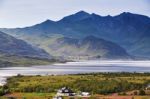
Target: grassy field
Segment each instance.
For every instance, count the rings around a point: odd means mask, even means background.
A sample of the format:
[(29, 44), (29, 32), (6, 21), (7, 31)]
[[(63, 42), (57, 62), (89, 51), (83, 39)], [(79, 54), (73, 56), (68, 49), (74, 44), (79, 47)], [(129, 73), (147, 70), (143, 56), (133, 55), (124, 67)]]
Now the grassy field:
[[(10, 93), (12, 94), (8, 94), (2, 97), (4, 99), (7, 97), (16, 97), (18, 99), (24, 99), (22, 98), (29, 99), (52, 99), (55, 94), (53, 93)], [(0, 99), (1, 99), (1, 98), (0, 97)]]
[[(90, 92), (93, 97), (89, 98), (92, 99), (150, 99), (150, 91), (146, 90), (145, 89), (148, 84), (150, 84), (150, 73), (94, 73), (92, 74), (88, 74), (68, 75), (61, 75), (41, 76), (23, 76), (19, 75), (15, 77), (8, 78), (7, 83), (4, 89), (7, 89), (10, 93), (5, 95), (7, 96), (22, 97), (26, 97), (27, 99), (32, 96), (32, 99), (52, 99), (52, 97), (56, 94), (57, 90), (65, 86), (71, 88), (74, 92), (79, 93), (77, 92), (83, 91)], [(144, 92), (144, 93), (141, 92), (145, 91)]]

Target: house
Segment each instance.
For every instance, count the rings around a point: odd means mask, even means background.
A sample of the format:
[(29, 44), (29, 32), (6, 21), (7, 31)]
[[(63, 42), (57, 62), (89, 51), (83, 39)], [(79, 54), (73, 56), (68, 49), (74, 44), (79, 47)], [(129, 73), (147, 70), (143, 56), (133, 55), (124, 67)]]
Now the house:
[(88, 92), (81, 92), (81, 96), (90, 96), (90, 93)]
[(67, 87), (64, 87), (58, 90), (56, 95), (59, 96), (75, 96), (75, 94), (71, 89)]

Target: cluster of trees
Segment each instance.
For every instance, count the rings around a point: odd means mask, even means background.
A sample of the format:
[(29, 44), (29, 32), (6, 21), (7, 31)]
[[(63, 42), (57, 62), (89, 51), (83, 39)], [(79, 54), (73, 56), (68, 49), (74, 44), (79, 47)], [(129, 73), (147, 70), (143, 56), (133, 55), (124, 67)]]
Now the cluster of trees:
[(135, 77), (133, 76), (139, 77), (146, 76), (150, 76), (150, 73), (144, 72), (146, 73), (142, 73), (132, 72), (134, 73), (130, 72), (132, 73), (128, 72), (115, 72), (117, 73), (109, 72), (106, 72), (102, 73), (91, 73), (77, 74), (78, 75), (93, 75), (97, 76), (102, 75), (104, 77), (109, 77), (107, 78), (114, 77)]
[(77, 89), (82, 91), (86, 91), (97, 94), (107, 94), (126, 91), (130, 90), (139, 89), (143, 86), (141, 84), (137, 84), (131, 83), (127, 81), (123, 80), (118, 80), (112, 79), (110, 80), (99, 81), (93, 80), (89, 81), (81, 80), (77, 81), (73, 84), (72, 88), (77, 88)]

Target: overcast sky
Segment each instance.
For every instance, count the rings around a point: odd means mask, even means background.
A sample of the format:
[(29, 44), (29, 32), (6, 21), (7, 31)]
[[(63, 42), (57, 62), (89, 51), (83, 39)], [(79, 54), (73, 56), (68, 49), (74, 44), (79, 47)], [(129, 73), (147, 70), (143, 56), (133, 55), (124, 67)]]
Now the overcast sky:
[(110, 15), (114, 15), (112, 16), (119, 14), (123, 12), (129, 12), (134, 13), (141, 14), (145, 15), (150, 16), (150, 0), (0, 0), (0, 28), (5, 27), (21, 27), (28, 26), (39, 23), (47, 19), (56, 20), (58, 20), (64, 17), (64, 16), (72, 14), (81, 10), (83, 10), (90, 13), (95, 13), (103, 16)]

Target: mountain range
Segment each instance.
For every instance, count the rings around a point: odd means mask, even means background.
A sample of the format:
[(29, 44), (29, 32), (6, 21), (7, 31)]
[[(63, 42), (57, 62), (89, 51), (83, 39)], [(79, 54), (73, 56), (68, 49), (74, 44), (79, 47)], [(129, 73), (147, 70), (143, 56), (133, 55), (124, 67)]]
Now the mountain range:
[(134, 14), (127, 12), (121, 13), (120, 15), (114, 16), (102, 16), (95, 14), (90, 14), (86, 12), (82, 11), (81, 11), (71, 15), (67, 16), (62, 19), (58, 21), (47, 20), (41, 23), (31, 26), (23, 28), (15, 28), (11, 29), (7, 28), (1, 28), (0, 31), (4, 32), (17, 38), (17, 39), (21, 39), (32, 45), (44, 50), (48, 53), (53, 56), (58, 56), (78, 58), (79, 56), (82, 57), (98, 57), (111, 59), (122, 58), (129, 58), (132, 56), (137, 57), (141, 57), (150, 58), (150, 18), (146, 16), (142, 15)]

